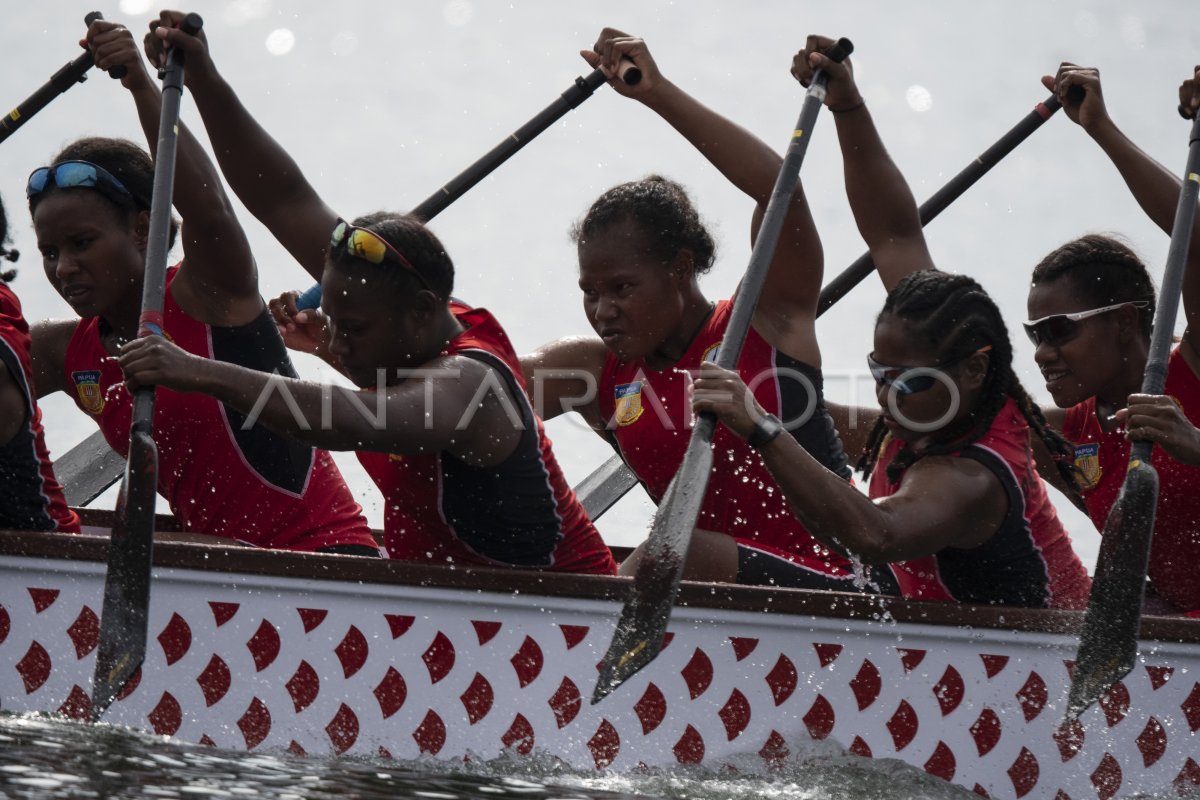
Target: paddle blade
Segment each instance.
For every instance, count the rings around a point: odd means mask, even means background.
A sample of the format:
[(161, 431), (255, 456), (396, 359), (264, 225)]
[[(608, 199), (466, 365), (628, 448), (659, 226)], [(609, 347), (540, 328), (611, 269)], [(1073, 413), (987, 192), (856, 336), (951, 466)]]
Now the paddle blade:
[(641, 561), (608, 650), (603, 659), (591, 702), (598, 702), (655, 659), (661, 649), (674, 600), (682, 578), (688, 546), (704, 498), (713, 461), (710, 433), (706, 436), (693, 433), (680, 468), (660, 503)]
[(97, 721), (143, 662), (146, 648), (157, 473), (157, 450), (153, 439), (148, 432), (134, 432), (110, 542), (97, 659), (94, 672), (91, 711), (91, 721)]
[(1139, 460), (1131, 464), (1117, 501), (1106, 523), (1089, 603), (1080, 634), (1080, 644), (1072, 677), (1066, 719), (1071, 722), (1128, 673), (1135, 665), (1139, 624), (1151, 538), (1153, 532), (1159, 485), (1157, 473), (1147, 461)]

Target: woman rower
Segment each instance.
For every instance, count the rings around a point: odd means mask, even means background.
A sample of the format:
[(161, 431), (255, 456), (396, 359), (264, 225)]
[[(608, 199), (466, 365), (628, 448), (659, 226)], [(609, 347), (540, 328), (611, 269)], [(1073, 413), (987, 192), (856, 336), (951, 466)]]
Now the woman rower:
[[(710, 302), (702, 293), (697, 279), (714, 265), (714, 243), (681, 186), (656, 175), (611, 188), (595, 201), (575, 230), (585, 314), (599, 337), (560, 339), (521, 360), (527, 376), (575, 371), (577, 380), (543, 380), (547, 418), (574, 409), (615, 446), (656, 503), (661, 499), (681, 462), (690, 436), (690, 414), (685, 396), (690, 374), (715, 354), (729, 321), (732, 302)], [(688, 579), (855, 590), (855, 577), (846, 560), (816, 543), (792, 516), (760, 457), (744, 442), (720, 429), (713, 439), (714, 464), (684, 573)], [(802, 190), (796, 189), (738, 367), (764, 405), (790, 422), (790, 435), (844, 481), (851, 475), (846, 458), (824, 406), (814, 319), (822, 272), (822, 248)], [(644, 41), (607, 27), (584, 59), (612, 75), (623, 58), (631, 60), (643, 74), (634, 88), (610, 80), (616, 91), (653, 109), (693, 144), (729, 181), (757, 201), (750, 232), (755, 236), (781, 164), (781, 157), (749, 132), (707, 108), (663, 76)], [(621, 567), (631, 575), (642, 557), (640, 547)]]
[[(715, 414), (739, 438), (758, 437), (760, 452), (799, 519), (819, 540), (873, 564), (889, 564), (906, 598), (1019, 606), (1080, 608), (1086, 605), (1090, 583), (1035, 470), (1029, 444), (1031, 427), (1052, 451), (1062, 451), (1067, 444), (1051, 432), (1012, 370), (1012, 346), (998, 308), (974, 279), (933, 270), (911, 193), (885, 152), (854, 80), (850, 61), (835, 65), (819, 53), (829, 40), (812, 36), (793, 62), (793, 75), (806, 84), (818, 67), (830, 75), (825, 103), (834, 111), (846, 165), (848, 193), (855, 216), (885, 283), (895, 280), (876, 323), (868, 365), (877, 384), (878, 411), (857, 410), (857, 419), (871, 422), (859, 465), (869, 483), (869, 498), (833, 474), (787, 436), (763, 437), (776, 426), (736, 374), (706, 363), (694, 387), (694, 410)], [(863, 192), (867, 175), (883, 186), (883, 192)], [(846, 427), (842, 436), (857, 444), (860, 432)]]
[[(15, 276), (14, 270), (0, 272), (0, 529), (15, 530), (79, 532), (79, 518), (66, 504), (62, 488), (55, 477), (45, 442), (30, 356), (29, 328), (23, 316), (19, 300), (8, 284)], [(0, 202), (0, 257), (15, 262), (18, 252), (5, 246), (9, 244), (7, 214)]]
[[(65, 391), (99, 425), (112, 449), (126, 454), (132, 402), (115, 359), (122, 345), (137, 337), (154, 167), (147, 153), (128, 140), (86, 138), (68, 145), (46, 166), (32, 172), (26, 191), (47, 278), (82, 319), (41, 323), (32, 334), (37, 392)], [(379, 549), (329, 454), (259, 428), (243, 430), (244, 415), (209, 398), (160, 391), (154, 420), (159, 459), (158, 488), (188, 533), (238, 539), (262, 547), (372, 555)], [(258, 374), (296, 374), (258, 290), (255, 262), (216, 173), (196, 139), (180, 124), (174, 200), (186, 223), (182, 261), (168, 272), (163, 334), (207, 363), (237, 363)], [(123, 86), (132, 93), (147, 140), (157, 142), (161, 98), (127, 29), (99, 20), (89, 27), (87, 41), (101, 70), (124, 64)]]
[[(1200, 406), (1200, 220), (1193, 227), (1182, 290), (1187, 326), (1180, 343), (1171, 351), (1163, 396), (1141, 395), (1156, 301), (1155, 290), (1146, 266), (1128, 246), (1112, 236), (1090, 234), (1066, 243), (1043, 258), (1033, 272), (1025, 329), (1036, 348), (1035, 357), (1056, 407), (1045, 416), (1073, 443), (1082, 495), (1093, 523), (1102, 531), (1124, 479), (1132, 439), (1148, 439), (1158, 444), (1151, 456), (1160, 484), (1148, 574), (1154, 591), (1172, 610), (1200, 611), (1200, 580), (1195, 569), (1200, 557)], [(1114, 164), (1142, 209), (1163, 231), (1171, 232), (1181, 181), (1126, 138), (1109, 116), (1103, 98), (1098, 70), (1062, 63), (1055, 77), (1042, 80), (1063, 99), (1064, 112), (1094, 140)], [(1194, 114), (1194, 77), (1180, 87), (1180, 107)], [(1069, 103), (1065, 94), (1075, 86), (1084, 90), (1082, 102)]]
[(156, 336), (125, 345), (119, 362), (131, 384), (160, 384), (182, 392), (204, 392), (275, 429), (327, 448), (354, 450), (386, 498), (385, 549), (389, 557), (408, 560), (612, 574), (616, 564), (565, 480), (524, 389), (519, 363), (504, 331), (490, 313), (451, 299), (455, 268), (437, 237), (415, 217), (381, 212), (346, 223), (317, 194), (292, 159), (252, 117), (213, 65), (203, 33), (194, 38), (172, 27), (183, 15), (165, 11), (146, 40), (153, 59), (160, 39), (187, 52), (187, 80), (228, 180), (247, 207), (322, 285), (329, 328), (326, 356), (363, 391), (356, 392), (255, 373), (234, 365), (200, 360)]

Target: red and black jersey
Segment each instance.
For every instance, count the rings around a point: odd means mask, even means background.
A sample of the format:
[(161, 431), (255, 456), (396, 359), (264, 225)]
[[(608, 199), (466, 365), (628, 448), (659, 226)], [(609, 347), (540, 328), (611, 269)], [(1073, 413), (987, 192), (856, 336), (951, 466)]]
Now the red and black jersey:
[(450, 309), (465, 330), (449, 342), (443, 354), (476, 359), (492, 369), (516, 406), (523, 432), (516, 450), (502, 464), (486, 467), (471, 466), (447, 452), (405, 456), (361, 451), (358, 457), (385, 497), (385, 548), (389, 557), (402, 560), (526, 567), (568, 572), (612, 574), (617, 570), (612, 556), (561, 473), (543, 428), (528, 399), (519, 362), (505, 332), (489, 312), (451, 300)]
[[(1200, 507), (1200, 468), (1175, 461), (1159, 447), (1154, 446), (1150, 462), (1158, 474), (1159, 490), (1148, 573), (1155, 590), (1171, 605), (1182, 611), (1200, 610)], [(1094, 397), (1067, 410), (1062, 433), (1075, 446), (1075, 462), (1086, 485), (1081, 492), (1094, 525), (1102, 532), (1123, 483), (1129, 461), (1131, 445), (1123, 430), (1103, 431), (1097, 417)], [(1200, 381), (1176, 346), (1169, 359), (1167, 377), (1163, 393), (1176, 399), (1193, 426), (1200, 426)]]
[[(360, 510), (329, 454), (258, 425), (245, 426), (246, 416), (206, 395), (176, 392), (159, 386), (154, 419), (154, 434), (159, 456), (158, 489), (187, 531), (238, 539), (262, 547), (309, 551), (340, 545), (376, 546)], [(106, 352), (102, 339), (104, 320), (93, 318), (80, 320), (69, 344), (64, 365), (65, 384), (79, 407), (95, 419), (111, 448), (125, 456), (128, 451), (132, 404), (117, 360)], [(170, 269), (164, 304), (163, 336), (189, 353), (261, 371), (297, 377), (276, 327), (266, 309), (250, 324), (238, 327), (210, 326), (192, 319), (176, 303), (169, 287), (179, 269)]]
[[(609, 352), (600, 381), (597, 405), (622, 455), (655, 502), (660, 502), (682, 461), (691, 435), (692, 414), (687, 387), (703, 361), (713, 361), (728, 325), (733, 303), (720, 301), (677, 364), (662, 370), (652, 370), (641, 360), (622, 362)], [(714, 456), (706, 493), (696, 527), (726, 534), (759, 549), (765, 547), (777, 555), (783, 552), (812, 571), (846, 575), (849, 561), (818, 543), (798, 521), (760, 455), (723, 425), (717, 425), (712, 444)], [(793, 437), (824, 466), (848, 480), (851, 474), (843, 448), (824, 404), (822, 372), (775, 349), (751, 327), (735, 369), (765, 410), (780, 417)]]
[(24, 396), (26, 409), (24, 424), (10, 441), (0, 447), (0, 528), (19, 530), (79, 532), (79, 518), (65, 503), (62, 490), (54, 475), (45, 443), (40, 411), (37, 405), (30, 359), (30, 335), (18, 300), (9, 287), (0, 282), (0, 367), (5, 368)]
[[(890, 564), (904, 598), (1025, 607), (1082, 609), (1087, 605), (1091, 582), (1062, 525), (1035, 468), (1029, 442), (1030, 429), (1011, 397), (999, 411), (988, 433), (952, 456), (975, 460), (997, 476), (1007, 494), (1008, 511), (999, 529), (986, 542), (971, 548), (948, 547), (931, 556)], [(870, 481), (869, 492), (871, 498), (889, 497), (900, 489), (900, 481), (890, 483), (886, 470), (903, 443), (888, 435)]]

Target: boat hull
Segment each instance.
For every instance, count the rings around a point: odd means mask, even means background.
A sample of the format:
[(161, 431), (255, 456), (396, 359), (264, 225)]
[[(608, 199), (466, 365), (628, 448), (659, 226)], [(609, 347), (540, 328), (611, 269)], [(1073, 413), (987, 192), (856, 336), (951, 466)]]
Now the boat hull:
[[(855, 755), (898, 759), (988, 797), (1103, 798), (1200, 784), (1200, 622), (1152, 619), (1144, 626), (1140, 665), (1075, 727), (1060, 730), (1080, 615), (909, 603), (812, 592), (701, 585), (685, 585), (664, 650), (652, 664), (596, 706), (587, 703), (627, 585), (622, 579), (441, 568), (193, 545), (157, 547), (147, 657), (135, 684), (110, 707), (104, 721), (234, 750), (460, 759), (538, 752), (580, 767), (620, 770), (702, 763), (714, 769), (752, 757), (776, 761), (832, 743)], [(19, 533), (0, 541), (0, 710), (87, 716), (103, 585), (105, 540)]]

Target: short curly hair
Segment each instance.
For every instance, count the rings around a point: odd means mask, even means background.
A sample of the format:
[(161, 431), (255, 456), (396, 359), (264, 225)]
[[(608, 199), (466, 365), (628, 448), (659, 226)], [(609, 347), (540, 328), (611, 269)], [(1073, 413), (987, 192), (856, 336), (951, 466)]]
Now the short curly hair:
[(659, 175), (650, 175), (640, 180), (623, 183), (606, 190), (591, 206), (584, 217), (572, 227), (571, 236), (578, 246), (614, 225), (629, 220), (635, 222), (646, 234), (653, 255), (664, 263), (669, 262), (683, 249), (692, 253), (695, 274), (703, 274), (710, 270), (715, 262), (716, 245), (683, 186)]
[(1045, 256), (1032, 273), (1032, 285), (1051, 283), (1064, 278), (1070, 279), (1072, 288), (1095, 308), (1126, 302), (1145, 301), (1150, 305), (1139, 314), (1139, 329), (1148, 339), (1151, 333), (1156, 303), (1155, 287), (1147, 267), (1131, 248), (1113, 234), (1089, 234), (1063, 244)]
[[(352, 225), (372, 231), (405, 256), (434, 293), (441, 299), (449, 299), (453, 291), (455, 272), (453, 262), (437, 236), (416, 217), (409, 214), (385, 211), (377, 211), (353, 219)], [(385, 265), (371, 265), (371, 275), (385, 276), (400, 283), (406, 291), (414, 292), (422, 288), (421, 280), (404, 269), (385, 262)], [(347, 268), (356, 268), (365, 263), (343, 251), (330, 253), (330, 263)]]

